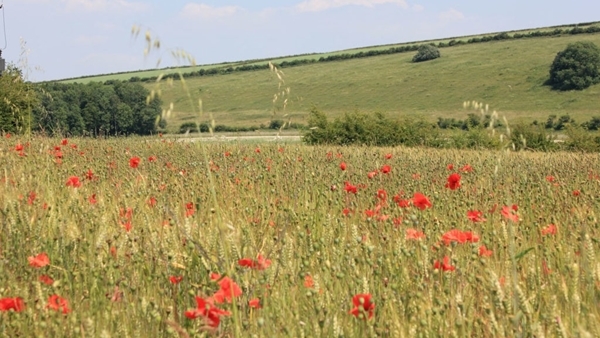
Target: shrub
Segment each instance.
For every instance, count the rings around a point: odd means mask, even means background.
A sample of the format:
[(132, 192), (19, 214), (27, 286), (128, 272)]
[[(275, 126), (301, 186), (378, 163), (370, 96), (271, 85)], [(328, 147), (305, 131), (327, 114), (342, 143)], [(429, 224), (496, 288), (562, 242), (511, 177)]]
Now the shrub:
[(600, 50), (597, 45), (591, 42), (577, 42), (568, 45), (566, 49), (557, 54), (550, 68), (550, 83), (554, 89), (563, 90), (581, 90), (600, 82)]
[(589, 121), (582, 123), (582, 127), (590, 131), (595, 131), (600, 129), (600, 117), (598, 116), (594, 117), (591, 117), (593, 118)]
[(194, 133), (198, 132), (198, 127), (196, 123), (194, 122), (185, 122), (187, 123), (183, 123), (180, 127), (179, 132), (181, 134), (188, 132)]
[(275, 119), (276, 120), (271, 120), (268, 127), (269, 129), (273, 129), (277, 130), (284, 126), (285, 122), (284, 121)]
[(313, 108), (309, 115), (309, 129), (303, 139), (306, 144), (360, 145), (377, 146), (394, 146), (399, 145), (440, 147), (444, 142), (443, 138), (439, 136), (439, 129), (434, 125), (421, 121), (404, 120), (400, 121), (391, 119), (380, 113), (369, 114), (354, 112), (345, 114), (342, 118), (337, 118), (332, 122), (328, 122), (325, 114)]
[(438, 58), (440, 57), (440, 53), (438, 48), (432, 45), (426, 44), (428, 45), (423, 45), (419, 47), (417, 54), (413, 57), (412, 61), (415, 62), (419, 62), (426, 61)]
[(515, 150), (527, 150), (548, 151), (556, 149), (556, 145), (553, 138), (547, 133), (543, 127), (539, 126), (528, 126), (520, 124), (513, 127), (510, 136), (510, 140), (513, 145)]
[(566, 129), (567, 140), (565, 142), (565, 148), (570, 151), (593, 152), (600, 151), (600, 138), (593, 133), (589, 133), (582, 128), (574, 125), (569, 125)]

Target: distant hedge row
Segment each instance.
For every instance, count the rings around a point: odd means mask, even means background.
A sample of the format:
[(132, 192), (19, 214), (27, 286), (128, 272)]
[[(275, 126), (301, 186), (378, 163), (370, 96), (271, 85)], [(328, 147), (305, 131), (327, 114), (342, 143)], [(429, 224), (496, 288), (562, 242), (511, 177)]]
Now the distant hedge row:
[[(553, 30), (544, 31), (538, 30), (525, 33), (513, 33), (503, 32), (491, 35), (471, 38), (467, 40), (458, 39), (453, 39), (447, 42), (416, 44), (393, 47), (385, 49), (364, 51), (353, 53), (334, 54), (316, 59), (315, 58), (297, 59), (290, 61), (285, 61), (274, 64), (280, 68), (284, 68), (320, 62), (327, 62), (394, 54), (415, 51), (417, 51), (421, 46), (430, 44), (440, 48), (450, 47), (467, 44), (516, 39), (556, 36), (564, 34), (591, 34), (600, 32), (600, 26), (591, 26), (592, 23), (586, 23), (570, 28), (556, 28)], [(223, 75), (238, 72), (260, 70), (264, 70), (269, 68), (268, 62), (264, 64), (249, 64), (233, 67), (202, 69), (195, 71), (187, 72), (182, 74), (184, 78), (218, 75)], [(158, 76), (144, 77), (140, 77), (136, 76), (129, 79), (129, 82), (152, 82), (157, 80)], [(172, 78), (179, 79), (179, 73), (171, 73), (163, 76), (164, 79)], [(580, 26), (590, 25), (584, 28)]]
[[(481, 123), (474, 125), (473, 121), (468, 122), (469, 127), (466, 131), (443, 132), (438, 125), (421, 120), (407, 119), (402, 120), (392, 119), (380, 113), (371, 114), (357, 113), (349, 113), (330, 122), (324, 113), (312, 108), (309, 117), (309, 129), (304, 135), (303, 142), (312, 145), (332, 145), (347, 146), (352, 145), (375, 146), (419, 146), (437, 148), (472, 149), (505, 149), (539, 151), (571, 151), (594, 152), (600, 151), (600, 136), (596, 133), (587, 132), (582, 127), (575, 125), (568, 125), (564, 130), (566, 140), (558, 140), (541, 125), (529, 125), (521, 124), (513, 125), (508, 128), (501, 128), (494, 132), (487, 128)], [(501, 132), (506, 135), (500, 136)]]

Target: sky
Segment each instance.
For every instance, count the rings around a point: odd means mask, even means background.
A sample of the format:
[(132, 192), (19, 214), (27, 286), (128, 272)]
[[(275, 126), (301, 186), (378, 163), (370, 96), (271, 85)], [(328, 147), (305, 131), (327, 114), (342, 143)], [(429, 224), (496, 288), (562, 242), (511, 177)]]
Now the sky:
[[(197, 64), (206, 64), (309, 53), (324, 52), (367, 46), (415, 41), (595, 21), (600, 21), (600, 1), (596, 0), (297, 0), (198, 0), (0, 0), (4, 7), (0, 11), (0, 48), (6, 61), (22, 68), (30, 81), (43, 81), (90, 75), (155, 68), (159, 60), (162, 67), (186, 64), (173, 57), (173, 52), (182, 50), (193, 56)], [(160, 48), (144, 55), (146, 31), (160, 41)], [(131, 33), (134, 25), (140, 28), (140, 34), (136, 37)]]

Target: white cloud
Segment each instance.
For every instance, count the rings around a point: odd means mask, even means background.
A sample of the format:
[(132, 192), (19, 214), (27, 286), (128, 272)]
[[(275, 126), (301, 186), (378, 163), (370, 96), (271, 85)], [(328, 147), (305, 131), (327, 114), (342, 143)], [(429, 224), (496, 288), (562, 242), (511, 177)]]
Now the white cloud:
[(439, 14), (439, 18), (443, 21), (459, 21), (464, 19), (464, 14), (459, 11), (454, 9), (450, 9), (450, 10), (443, 12)]
[(368, 7), (373, 7), (377, 5), (386, 4), (396, 4), (402, 7), (407, 8), (408, 6), (405, 0), (307, 0), (300, 3), (296, 6), (296, 9), (302, 12), (315, 12), (327, 10), (332, 8), (336, 8), (350, 5), (354, 5)]
[(61, 0), (66, 6), (66, 10), (82, 10), (94, 12), (103, 11), (132, 11), (137, 12), (145, 10), (148, 8), (148, 5), (138, 1), (116, 0)]
[(205, 4), (189, 3), (184, 6), (181, 12), (181, 16), (187, 18), (202, 18), (206, 19), (213, 18), (226, 17), (231, 16), (242, 10), (242, 8), (238, 6), (213, 7)]

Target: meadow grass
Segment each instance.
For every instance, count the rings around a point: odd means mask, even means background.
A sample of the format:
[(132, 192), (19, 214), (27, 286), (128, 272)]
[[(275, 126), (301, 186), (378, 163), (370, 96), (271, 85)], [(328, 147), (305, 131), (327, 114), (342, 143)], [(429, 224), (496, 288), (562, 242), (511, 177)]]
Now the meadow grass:
[[(14, 136), (0, 139), (1, 180), (0, 185), (0, 330), (4, 336), (92, 337), (227, 336), (288, 337), (385, 337), (600, 336), (600, 265), (596, 256), (599, 250), (600, 166), (598, 155), (438, 150), (415, 148), (311, 147), (295, 144), (263, 144), (185, 143), (157, 137), (100, 140), (80, 139), (19, 138)], [(240, 286), (242, 294), (215, 306), (225, 310), (217, 326), (202, 315), (193, 320), (196, 297), (223, 296), (223, 279), (211, 281), (210, 273), (225, 275)], [(369, 293), (375, 306), (371, 320), (367, 311), (351, 315), (353, 295)], [(442, 239), (451, 229), (472, 232), (464, 244)], [(8, 298), (21, 297), (26, 307), (3, 312)], [(427, 195), (432, 205), (420, 211), (415, 193)], [(446, 187), (450, 174), (460, 174), (460, 187), (454, 190)], [(471, 222), (466, 212), (481, 210), (483, 221)], [(49, 265), (34, 259), (43, 252), (49, 257)], [(63, 297), (67, 303), (53, 304), (51, 295)], [(252, 299), (258, 299), (261, 308), (249, 307)], [(413, 239), (414, 231), (422, 231), (425, 238)]]
[[(283, 69), (287, 86), (292, 88), (287, 111), (293, 122), (305, 123), (308, 112), (314, 105), (332, 117), (356, 110), (367, 112), (382, 111), (394, 117), (416, 117), (435, 122), (438, 117), (464, 119), (468, 113), (461, 106), (463, 101), (475, 100), (484, 102), (514, 123), (521, 122), (545, 121), (552, 114), (560, 116), (568, 114), (580, 123), (598, 115), (599, 98), (597, 85), (582, 91), (557, 92), (545, 85), (549, 68), (557, 52), (565, 48), (567, 44), (577, 41), (590, 41), (600, 44), (600, 34), (580, 36), (567, 36), (503, 41), (464, 45), (441, 49), (442, 57), (432, 61), (415, 64), (410, 61), (414, 53), (405, 53), (334, 62), (312, 64)], [(207, 77), (190, 78), (185, 81), (193, 95), (202, 98), (205, 112), (210, 112), (220, 124), (235, 126), (257, 126), (269, 121), (272, 113), (271, 98), (277, 87), (272, 74), (266, 71), (254, 71)], [(174, 113), (168, 121), (169, 130), (176, 131), (180, 124), (196, 117), (186, 103), (186, 95), (175, 80), (173, 87), (163, 86), (163, 100), (166, 105), (173, 101), (175, 105)]]
[[(306, 59), (312, 59), (316, 60), (322, 57), (351, 53), (365, 52), (392, 48), (396, 47), (426, 43), (447, 43), (453, 40), (466, 42), (471, 38), (475, 38), (499, 34), (495, 32), (490, 33), (474, 35), (427, 40), (363, 47), (359, 47), (336, 51), (319, 53), (311, 53), (279, 57), (230, 62), (225, 62), (214, 64), (209, 64), (198, 66), (186, 66), (123, 72), (108, 74), (104, 74), (59, 80), (60, 82), (71, 83), (73, 82), (86, 83), (93, 81), (98, 81), (103, 82), (109, 80), (128, 80), (133, 77), (154, 77), (163, 74), (176, 74), (180, 72), (184, 73), (194, 71), (200, 68), (208, 69), (215, 68), (223, 68), (234, 67), (244, 65), (267, 65), (269, 62), (278, 64), (285, 61), (290, 61)], [(577, 26), (576, 24), (558, 26), (537, 28), (509, 31), (507, 33), (512, 34), (516, 33), (525, 34), (532, 32), (545, 32), (552, 31), (557, 28), (561, 28), (568, 29)], [(132, 31), (132, 35), (139, 35), (139, 28), (135, 25)], [(600, 23), (591, 23), (584, 27), (596, 26), (600, 26)]]

